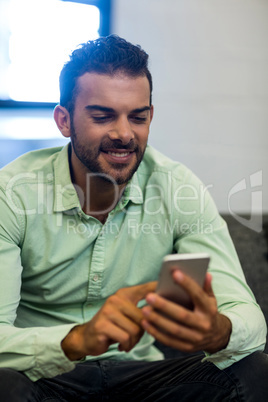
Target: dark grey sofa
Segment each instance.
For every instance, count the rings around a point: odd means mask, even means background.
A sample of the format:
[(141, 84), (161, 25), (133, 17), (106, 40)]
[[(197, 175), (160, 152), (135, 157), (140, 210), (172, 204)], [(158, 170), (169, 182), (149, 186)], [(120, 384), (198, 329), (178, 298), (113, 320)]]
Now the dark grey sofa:
[[(258, 303), (261, 307), (267, 322), (268, 324), (268, 215), (262, 215), (262, 231), (258, 233), (244, 226), (238, 222), (230, 215), (223, 215), (223, 217), (227, 223), (228, 227), (239, 257), (246, 279), (254, 294)], [(268, 353), (268, 345), (266, 344), (265, 352)]]

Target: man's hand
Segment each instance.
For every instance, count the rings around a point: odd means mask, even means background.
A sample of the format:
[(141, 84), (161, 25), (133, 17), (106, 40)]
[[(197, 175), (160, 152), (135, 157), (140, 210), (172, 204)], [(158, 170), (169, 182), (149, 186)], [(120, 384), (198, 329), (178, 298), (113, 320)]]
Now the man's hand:
[(144, 329), (159, 341), (169, 346), (185, 352), (193, 352), (203, 350), (209, 353), (214, 353), (226, 347), (229, 341), (232, 328), (230, 320), (225, 316), (219, 313), (217, 309), (217, 303), (211, 285), (212, 277), (209, 273), (206, 276), (205, 282), (203, 290), (193, 279), (177, 270), (173, 274), (173, 278), (176, 283), (188, 292), (193, 302), (194, 306), (193, 312), (179, 305), (165, 299), (154, 293), (149, 294), (145, 299), (149, 305), (142, 309), (144, 316), (142, 323)]
[(145, 284), (120, 289), (113, 295), (109, 297), (95, 316), (87, 323), (74, 327), (63, 340), (61, 346), (67, 357), (71, 360), (78, 360), (88, 355), (96, 356), (106, 352), (110, 345), (119, 342), (119, 350), (124, 351), (128, 351), (132, 349), (140, 339), (144, 332), (141, 323), (143, 316), (142, 311), (137, 307), (137, 303), (141, 300), (145, 298), (148, 293), (154, 291), (156, 287), (156, 282), (150, 282)]

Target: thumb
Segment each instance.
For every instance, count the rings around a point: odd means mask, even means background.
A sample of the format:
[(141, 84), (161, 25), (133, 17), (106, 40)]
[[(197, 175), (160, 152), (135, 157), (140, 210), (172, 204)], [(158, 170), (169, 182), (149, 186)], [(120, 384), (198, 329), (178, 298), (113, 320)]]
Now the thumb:
[(212, 279), (213, 279), (211, 274), (209, 273), (207, 273), (205, 278), (204, 287), (203, 286), (204, 291), (209, 295), (207, 296), (214, 297), (215, 297), (212, 287)]

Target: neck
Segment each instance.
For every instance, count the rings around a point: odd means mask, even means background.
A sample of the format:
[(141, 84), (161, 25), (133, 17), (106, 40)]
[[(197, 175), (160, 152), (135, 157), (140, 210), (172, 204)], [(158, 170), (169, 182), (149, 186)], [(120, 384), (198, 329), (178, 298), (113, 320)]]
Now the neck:
[(82, 210), (88, 215), (95, 217), (104, 223), (109, 213), (116, 205), (120, 199), (125, 188), (126, 184), (118, 185), (105, 180), (103, 178), (96, 175), (91, 175), (87, 168), (79, 166), (79, 169), (76, 169), (74, 161), (70, 159), (70, 167), (71, 179), (76, 189), (78, 195)]
[(107, 216), (110, 211), (114, 208), (120, 199), (122, 195), (125, 185), (114, 185), (113, 183), (107, 182), (101, 178), (93, 176), (87, 175), (86, 185), (83, 189), (84, 197), (85, 202), (82, 208), (86, 214), (98, 217), (98, 215), (103, 216)]

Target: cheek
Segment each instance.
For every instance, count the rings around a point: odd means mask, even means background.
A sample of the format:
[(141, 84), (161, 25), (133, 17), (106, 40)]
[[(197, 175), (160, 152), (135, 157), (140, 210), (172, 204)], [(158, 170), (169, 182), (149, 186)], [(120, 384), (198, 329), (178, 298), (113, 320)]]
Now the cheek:
[(149, 127), (143, 129), (138, 132), (138, 139), (140, 143), (146, 143), (148, 139), (149, 131)]
[(90, 141), (90, 143), (95, 143), (100, 142), (103, 135), (103, 133), (101, 129), (97, 127), (93, 126), (89, 122), (85, 121), (80, 121), (74, 126), (76, 134), (79, 141), (79, 139), (84, 142), (86, 141)]

